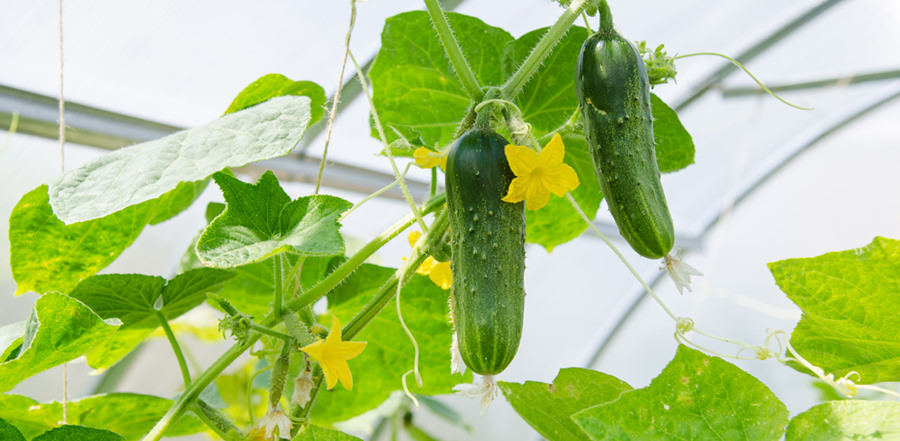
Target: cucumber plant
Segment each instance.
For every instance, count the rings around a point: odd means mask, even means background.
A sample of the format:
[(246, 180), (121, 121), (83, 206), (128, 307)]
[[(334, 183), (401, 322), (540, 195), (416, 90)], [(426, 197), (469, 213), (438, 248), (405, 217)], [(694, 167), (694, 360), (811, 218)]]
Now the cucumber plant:
[[(356, 203), (318, 192), (293, 199), (270, 172), (247, 184), (229, 169), (287, 154), (323, 114), (324, 90), (314, 83), (268, 74), (241, 91), (222, 118), (205, 126), (114, 152), (23, 195), (10, 217), (10, 265), (19, 293), (38, 292), (32, 315), (0, 330), (0, 439), (154, 440), (203, 432), (220, 439), (354, 440), (333, 425), (370, 411), (401, 389), (411, 397), (381, 422), (394, 421), (392, 439), (403, 429), (416, 440), (431, 437), (407, 415), (414, 399), (459, 425), (459, 415), (426, 396), (450, 393), (472, 377), (449, 372), (454, 321), (459, 355), (470, 370), (487, 378), (513, 370), (524, 326), (526, 241), (550, 249), (585, 232), (605, 196), (624, 236), (641, 256), (669, 258), (674, 234), (658, 172), (682, 169), (692, 161), (694, 144), (675, 113), (649, 92), (643, 61), (634, 45), (614, 31), (607, 1), (570, 0), (554, 25), (515, 37), (472, 16), (444, 13), (437, 0), (425, 0), (426, 11), (404, 12), (386, 20), (379, 53), (368, 74), (358, 71), (372, 114), (371, 124), (390, 162), (427, 149), (432, 183), (428, 197), (416, 201), (401, 184), (411, 212), (353, 252), (347, 252), (340, 223), (379, 191)], [(681, 345), (674, 360), (650, 386), (637, 390), (612, 376), (588, 369), (563, 368), (554, 382), (492, 383), (481, 393), (483, 410), (499, 387), (520, 416), (548, 440), (672, 438), (799, 441), (823, 438), (817, 429), (848, 439), (895, 432), (900, 410), (893, 402), (826, 402), (789, 420), (787, 408), (760, 381), (721, 359)], [(740, 351), (759, 359), (774, 358), (851, 395), (875, 381), (900, 381), (895, 348), (900, 329), (893, 317), (899, 242), (880, 238), (864, 249), (771, 265), (777, 282), (806, 312), (790, 341), (775, 331), (764, 346), (740, 344)], [(107, 372), (107, 384), (128, 369), (132, 352), (157, 331), (170, 343), (184, 387), (154, 395), (107, 392), (47, 404), (9, 391), (25, 380), (83, 355), (89, 367)], [(212, 176), (226, 203), (207, 207), (207, 223), (170, 278), (137, 274), (99, 274), (148, 226), (165, 221), (192, 205)], [(535, 211), (503, 200), (522, 158), (509, 159), (507, 134), (534, 158), (540, 144), (553, 167), (530, 167), (529, 185), (548, 186), (541, 174), (575, 173), (582, 186), (543, 202)], [(231, 346), (202, 370), (189, 365), (180, 342), (184, 333), (207, 334), (225, 333)], [(392, 267), (365, 263), (414, 224), (423, 231), (405, 262)], [(219, 311), (219, 329), (176, 326), (171, 322), (204, 303)], [(451, 261), (452, 285), (449, 293), (419, 273), (429, 253), (439, 262)], [(573, 22), (597, 7), (602, 27), (592, 36)], [(687, 336), (695, 324), (666, 310), (674, 321), (677, 342), (696, 346)], [(494, 105), (515, 110), (515, 125), (500, 127)], [(587, 260), (570, 271), (615, 271)], [(445, 191), (439, 189), (441, 156), (446, 151)], [(654, 128), (665, 126), (669, 136), (654, 137)], [(417, 384), (407, 384), (406, 370), (412, 368)], [(860, 422), (832, 428), (833, 421)], [(540, 362), (560, 368), (550, 356)], [(528, 324), (548, 330), (553, 323)], [(392, 162), (399, 183), (405, 177)], [(845, 286), (866, 286), (848, 293)]]

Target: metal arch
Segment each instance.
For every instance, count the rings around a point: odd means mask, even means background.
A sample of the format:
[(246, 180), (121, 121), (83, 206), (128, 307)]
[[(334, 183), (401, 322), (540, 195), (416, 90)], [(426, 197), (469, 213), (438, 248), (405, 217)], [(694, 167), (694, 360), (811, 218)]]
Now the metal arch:
[[(789, 22), (767, 37), (758, 42), (734, 58), (741, 63), (745, 64), (760, 55), (786, 37), (828, 10), (842, 2), (844, 0), (825, 0)], [(688, 106), (738, 69), (734, 64), (726, 63), (692, 88), (686, 97), (679, 101), (672, 107), (679, 112)]]

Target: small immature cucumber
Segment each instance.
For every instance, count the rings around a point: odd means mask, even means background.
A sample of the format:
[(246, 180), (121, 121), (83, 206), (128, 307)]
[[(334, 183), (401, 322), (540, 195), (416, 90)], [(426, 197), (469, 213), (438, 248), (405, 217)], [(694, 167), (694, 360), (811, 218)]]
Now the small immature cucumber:
[(524, 304), (524, 262), (525, 220), (523, 203), (509, 203), (501, 201), (514, 177), (504, 153), (507, 140), (491, 130), (473, 129), (459, 138), (449, 152), (446, 167), (446, 187), (451, 237), (453, 284), (451, 294), (451, 306), (458, 339), (458, 348), (465, 364), (477, 374), (492, 375), (503, 371), (513, 359), (518, 349), (523, 324)]
[(670, 252), (674, 243), (674, 229), (661, 183), (655, 152), (648, 77), (643, 59), (635, 46), (613, 29), (609, 8), (605, 0), (600, 5), (601, 26), (599, 31), (586, 40), (578, 57), (575, 82), (583, 118), (584, 130), (596, 172), (604, 195), (621, 234), (638, 254), (650, 258), (662, 258)]

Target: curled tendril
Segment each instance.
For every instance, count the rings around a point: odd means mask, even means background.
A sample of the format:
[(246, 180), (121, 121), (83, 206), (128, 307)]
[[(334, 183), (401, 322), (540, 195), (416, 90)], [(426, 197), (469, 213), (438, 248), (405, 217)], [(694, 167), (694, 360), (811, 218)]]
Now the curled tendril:
[(226, 331), (230, 332), (236, 341), (246, 341), (249, 337), (251, 326), (251, 318), (242, 314), (231, 316), (227, 316), (219, 320), (218, 329), (224, 335)]
[(688, 317), (679, 317), (676, 322), (676, 335), (683, 335), (693, 330), (695, 325), (694, 320)]

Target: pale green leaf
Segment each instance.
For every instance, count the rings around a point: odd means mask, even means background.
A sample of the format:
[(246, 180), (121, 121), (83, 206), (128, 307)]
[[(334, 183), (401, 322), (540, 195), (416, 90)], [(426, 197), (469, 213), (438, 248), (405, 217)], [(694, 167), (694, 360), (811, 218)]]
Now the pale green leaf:
[[(859, 373), (858, 383), (866, 384), (900, 380), (900, 315), (897, 310), (900, 281), (900, 241), (876, 237), (871, 244), (859, 249), (829, 253), (811, 258), (788, 259), (768, 264), (777, 284), (803, 311), (802, 318), (792, 333), (790, 344), (808, 361), (839, 378), (853, 371)], [(792, 365), (806, 374), (811, 372), (798, 365)]]
[(52, 429), (34, 438), (33, 441), (121, 441), (125, 439), (121, 436), (108, 430), (92, 428), (74, 425), (64, 425)]
[(497, 382), (507, 400), (521, 417), (546, 439), (554, 441), (583, 441), (586, 435), (570, 417), (576, 413), (589, 407), (614, 401), (622, 393), (632, 389), (629, 385), (612, 376), (588, 369), (578, 368), (562, 368), (552, 384), (528, 381), (523, 384), (504, 382)]
[(340, 198), (328, 195), (318, 195), (302, 197), (292, 201), (280, 186), (277, 179), (271, 171), (264, 173), (256, 185), (245, 183), (224, 173), (216, 173), (213, 178), (222, 190), (226, 203), (226, 209), (203, 232), (197, 243), (197, 254), (201, 261), (208, 265), (223, 268), (230, 268), (260, 261), (282, 252), (290, 252), (306, 256), (324, 256), (342, 254), (344, 249), (343, 240), (339, 232), (340, 224), (336, 221), (340, 214), (350, 208), (352, 204)]
[(573, 420), (595, 441), (630, 440), (679, 441), (688, 440), (772, 441), (781, 437), (788, 422), (788, 410), (767, 387), (755, 378), (731, 364), (684, 346), (679, 346), (676, 356), (647, 388), (625, 392), (614, 402), (589, 408), (574, 415)]
[(26, 329), (26, 321), (20, 321), (1, 327), (0, 328), (0, 362), (5, 361), (12, 356), (15, 351), (17, 356), (18, 347), (22, 344), (22, 339)]
[(9, 230), (10, 250), (10, 264), (14, 279), (17, 283), (17, 294), (32, 291), (40, 293), (51, 291), (68, 292), (81, 280), (103, 269), (115, 260), (137, 237), (146, 225), (165, 221), (187, 208), (205, 188), (207, 180), (197, 182), (183, 182), (171, 191), (157, 198), (98, 219), (66, 225), (57, 218), (48, 202), (47, 186), (41, 186), (23, 196), (11, 213)]
[(303, 96), (286, 96), (275, 98), (252, 108), (224, 116), (204, 126), (176, 133), (167, 137), (114, 151), (64, 175), (50, 186), (50, 202), (54, 212), (66, 224), (103, 217), (129, 206), (156, 198), (175, 188), (181, 182), (199, 181), (226, 167), (236, 167), (286, 154), (299, 142), (310, 121), (310, 98)]
[(867, 401), (843, 400), (827, 402), (816, 406), (794, 417), (787, 428), (785, 441), (850, 441), (873, 440), (900, 440), (900, 402), (893, 401)]
[(358, 438), (336, 430), (324, 428), (313, 425), (309, 425), (304, 431), (298, 434), (291, 441), (359, 441), (361, 440)]
[(27, 333), (23, 348), (18, 357), (0, 364), (0, 392), (7, 391), (26, 378), (60, 364), (70, 361), (87, 352), (112, 335), (119, 325), (108, 323), (79, 301), (58, 293), (48, 293), (36, 300), (34, 310), (37, 328), (31, 339)]
[[(397, 319), (396, 306), (393, 299), (379, 314), (354, 340), (368, 342), (364, 351), (357, 357), (348, 361), (353, 377), (353, 390), (349, 391), (340, 386), (320, 394), (312, 411), (313, 420), (321, 424), (329, 424), (347, 419), (373, 409), (386, 400), (392, 391), (402, 390), (401, 376), (413, 367), (413, 346)], [(416, 274), (404, 285), (401, 295), (401, 306), (404, 320), (417, 340), (420, 351), (420, 371), (423, 378), (423, 388), (417, 387), (411, 376), (408, 383), (412, 393), (429, 395), (450, 393), (454, 385), (471, 381), (471, 375), (450, 375), (450, 347), (452, 330), (448, 316), (448, 292), (438, 287), (427, 277)], [(346, 325), (368, 300), (368, 296), (359, 295), (343, 302), (330, 310)], [(362, 286), (370, 286), (378, 281), (372, 279), (371, 283), (355, 282)], [(374, 271), (364, 277), (377, 277)]]
[[(138, 440), (151, 429), (173, 404), (172, 400), (154, 396), (129, 393), (113, 393), (82, 398), (68, 403), (68, 423), (83, 426), (110, 430), (119, 434), (128, 440)], [(40, 403), (30, 398), (18, 395), (0, 395), (0, 418), (4, 418), (16, 425), (28, 439), (56, 426), (62, 419), (62, 405), (58, 402)], [(193, 414), (184, 414), (165, 433), (170, 436), (180, 436), (201, 432), (206, 428)]]
[(26, 441), (26, 440), (22, 433), (14, 426), (12, 424), (1, 418), (0, 419), (0, 440), (9, 441)]
[(161, 301), (160, 312), (166, 320), (171, 320), (181, 315), (205, 301), (207, 293), (215, 293), (234, 275), (227, 271), (208, 268), (189, 270), (168, 281), (161, 277), (136, 274), (119, 274), (97, 275), (85, 279), (71, 292), (70, 296), (81, 301), (104, 319), (118, 318), (123, 324), (113, 335), (87, 354), (88, 365), (96, 369), (109, 367), (126, 355), (161, 325), (155, 305)]
[[(390, 143), (399, 138), (391, 128), (398, 130), (412, 144), (433, 146), (437, 144), (445, 145), (451, 142), (459, 124), (471, 102), (460, 83), (435, 32), (428, 14), (423, 11), (414, 11), (396, 15), (387, 19), (382, 34), (382, 46), (369, 73), (374, 89), (373, 99)], [(466, 58), (481, 86), (500, 85), (504, 79), (501, 48), (514, 38), (506, 31), (486, 24), (477, 18), (455, 13), (447, 13), (447, 18)], [(377, 132), (373, 124), (372, 135), (378, 137)]]
[(292, 95), (305, 96), (311, 99), (310, 106), (310, 120), (308, 124), (312, 125), (321, 119), (324, 113), (324, 106), (326, 99), (324, 89), (316, 83), (309, 81), (294, 81), (281, 74), (267, 74), (250, 84), (238, 94), (224, 113), (230, 114), (261, 103), (276, 97)]

